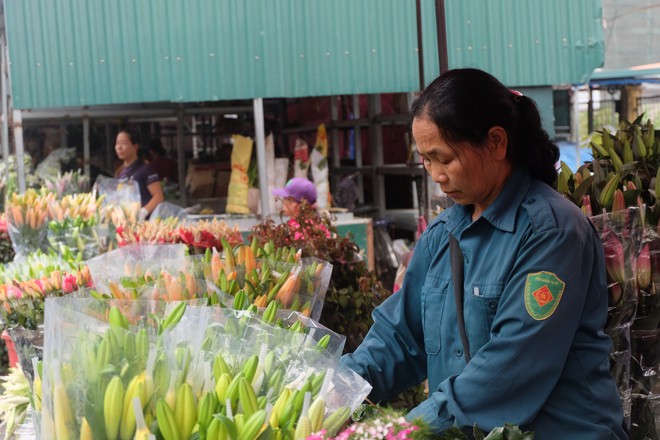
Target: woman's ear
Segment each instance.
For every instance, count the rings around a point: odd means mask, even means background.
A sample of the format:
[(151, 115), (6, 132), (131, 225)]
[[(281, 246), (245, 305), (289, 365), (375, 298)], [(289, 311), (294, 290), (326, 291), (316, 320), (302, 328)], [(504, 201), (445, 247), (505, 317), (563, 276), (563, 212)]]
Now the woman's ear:
[(508, 136), (506, 131), (503, 127), (499, 126), (495, 126), (490, 128), (487, 137), (487, 143), (493, 157), (497, 160), (502, 160), (506, 158), (507, 152), (508, 140)]

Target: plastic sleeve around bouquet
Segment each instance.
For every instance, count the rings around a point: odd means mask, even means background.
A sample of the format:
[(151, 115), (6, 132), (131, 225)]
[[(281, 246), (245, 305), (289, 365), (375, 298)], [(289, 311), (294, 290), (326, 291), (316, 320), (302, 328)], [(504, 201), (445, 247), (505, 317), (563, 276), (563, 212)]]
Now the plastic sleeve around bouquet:
[[(93, 298), (64, 297), (46, 299), (45, 335), (43, 367), (42, 422), (42, 438), (78, 438), (83, 422), (88, 425), (96, 438), (105, 438), (105, 414), (110, 412), (103, 404), (110, 382), (121, 373), (126, 380), (139, 374), (145, 367), (149, 353), (154, 347), (154, 339), (157, 332), (157, 324), (151, 317), (164, 314), (168, 304), (162, 302), (120, 301), (100, 301)], [(113, 306), (118, 308), (127, 319), (125, 327), (117, 325), (110, 310)]]
[(144, 284), (144, 280), (148, 278), (154, 279), (163, 272), (168, 273), (178, 273), (185, 264), (185, 257), (186, 249), (185, 245), (170, 244), (166, 245), (149, 245), (133, 244), (98, 256), (87, 261), (94, 284), (97, 290), (102, 293), (112, 293), (111, 288), (121, 284), (123, 280), (140, 281), (140, 285)]
[(223, 292), (214, 284), (203, 278), (199, 278), (185, 270), (176, 275), (172, 275), (168, 273), (163, 273), (155, 280), (147, 283), (136, 289), (137, 293), (137, 298), (143, 299), (169, 301), (182, 301), (196, 299), (201, 300), (206, 305), (220, 305), (231, 304), (232, 298)]
[(657, 399), (652, 390), (658, 387), (657, 371), (660, 367), (660, 356), (657, 349), (660, 338), (660, 302), (657, 290), (660, 286), (660, 240), (654, 228), (646, 225), (643, 213), (637, 208), (629, 208), (623, 211), (604, 214), (590, 218), (600, 236), (604, 249), (608, 280), (609, 305), (606, 332), (612, 338), (613, 348), (610, 357), (611, 371), (620, 393), (627, 422), (638, 429), (657, 429), (657, 423), (641, 420), (643, 409), (653, 405), (652, 401)]
[(35, 223), (24, 222), (22, 218), (19, 218), (20, 213), (8, 208), (6, 215), (7, 231), (10, 237), (11, 241), (17, 260), (25, 259), (30, 254), (39, 250), (46, 251), (48, 247), (47, 235), (48, 233), (48, 222)]
[(100, 196), (105, 195), (103, 206), (107, 206), (111, 205), (115, 206), (119, 206), (123, 204), (140, 203), (141, 199), (138, 183), (132, 180), (116, 179), (103, 176), (99, 176), (95, 182), (94, 187)]
[[(276, 280), (275, 287), (266, 289), (267, 300), (258, 306), (263, 308), (272, 300), (276, 300), (283, 309), (299, 311), (315, 320), (320, 319), (324, 301), (332, 272), (332, 264), (324, 260), (313, 258), (306, 258), (297, 262), (291, 263), (260, 259), (256, 259), (259, 275), (263, 277), (264, 271), (271, 271), (273, 280)], [(237, 273), (237, 278), (241, 279), (241, 273)]]
[(53, 228), (49, 227), (47, 234), (47, 239), (51, 248), (57, 252), (63, 246), (75, 252), (79, 252), (82, 256), (82, 260), (88, 260), (97, 256), (100, 252), (100, 238), (95, 225), (85, 225), (80, 227)]

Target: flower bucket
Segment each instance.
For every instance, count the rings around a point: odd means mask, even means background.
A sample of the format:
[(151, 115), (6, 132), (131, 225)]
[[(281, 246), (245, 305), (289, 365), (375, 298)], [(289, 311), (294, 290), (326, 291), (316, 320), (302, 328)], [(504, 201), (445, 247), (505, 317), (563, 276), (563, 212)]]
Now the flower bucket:
[(15, 346), (11, 337), (7, 332), (8, 331), (3, 331), (1, 335), (2, 339), (5, 343), (9, 361), (9, 368), (15, 368), (18, 363), (18, 357), (16, 351)]

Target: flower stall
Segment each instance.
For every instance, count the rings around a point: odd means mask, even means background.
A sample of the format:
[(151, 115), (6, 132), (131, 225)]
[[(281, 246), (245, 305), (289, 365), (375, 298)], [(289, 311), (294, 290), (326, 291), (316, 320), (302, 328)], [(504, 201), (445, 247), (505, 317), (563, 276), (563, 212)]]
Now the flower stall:
[(558, 188), (565, 196), (581, 207), (585, 215), (589, 216), (600, 235), (604, 246), (608, 278), (609, 311), (606, 330), (612, 339), (611, 370), (619, 389), (627, 422), (634, 438), (655, 438), (660, 428), (660, 383), (658, 379), (660, 368), (660, 238), (659, 234), (660, 206), (660, 138), (649, 120), (644, 124), (641, 116), (633, 122), (623, 121), (615, 134), (605, 129), (593, 135), (591, 141), (593, 160), (586, 163), (574, 173), (563, 163), (559, 174)]

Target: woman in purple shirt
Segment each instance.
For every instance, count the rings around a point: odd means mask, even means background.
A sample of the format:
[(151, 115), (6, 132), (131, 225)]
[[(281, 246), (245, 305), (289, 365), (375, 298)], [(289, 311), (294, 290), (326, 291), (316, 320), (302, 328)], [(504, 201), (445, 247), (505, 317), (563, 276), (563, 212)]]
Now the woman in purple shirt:
[(115, 171), (115, 178), (120, 179), (132, 179), (137, 182), (140, 189), (141, 201), (142, 208), (140, 210), (138, 216), (139, 220), (144, 220), (151, 214), (158, 204), (164, 200), (164, 196), (159, 176), (150, 165), (145, 163), (138, 157), (139, 143), (136, 134), (128, 130), (121, 130), (117, 135), (115, 149), (117, 156), (124, 163)]

